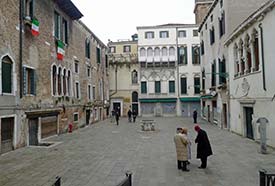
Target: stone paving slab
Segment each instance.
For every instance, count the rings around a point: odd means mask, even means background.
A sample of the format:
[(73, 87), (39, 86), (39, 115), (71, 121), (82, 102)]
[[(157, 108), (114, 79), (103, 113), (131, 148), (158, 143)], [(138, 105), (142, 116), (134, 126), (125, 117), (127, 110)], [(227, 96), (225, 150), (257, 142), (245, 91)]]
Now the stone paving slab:
[[(125, 172), (130, 169), (133, 173), (133, 186), (236, 186), (258, 186), (258, 170), (262, 168), (270, 169), (275, 171), (275, 151), (269, 148), (269, 154), (265, 155), (259, 154), (259, 144), (250, 140), (208, 124), (200, 120), (201, 127), (207, 131), (213, 148), (214, 155), (209, 158), (208, 169), (202, 170), (197, 168), (200, 164), (199, 160), (195, 159), (196, 147), (194, 141), (196, 134), (193, 129), (192, 118), (151, 118), (156, 120), (156, 126), (157, 130), (154, 132), (142, 132), (139, 121), (143, 118), (138, 118), (137, 123), (128, 123), (126, 118), (122, 118), (119, 127), (107, 120), (88, 127), (77, 130), (70, 134), (65, 134), (50, 138), (49, 141), (62, 142), (54, 147), (48, 148), (26, 147), (14, 151), (0, 156), (0, 186), (50, 186), (54, 181), (56, 176), (62, 176), (62, 186), (114, 186), (120, 182), (125, 176)], [(190, 168), (191, 172), (184, 172), (177, 170), (175, 149), (173, 138), (176, 128), (181, 126), (190, 129), (189, 134), (192, 140), (192, 158)]]

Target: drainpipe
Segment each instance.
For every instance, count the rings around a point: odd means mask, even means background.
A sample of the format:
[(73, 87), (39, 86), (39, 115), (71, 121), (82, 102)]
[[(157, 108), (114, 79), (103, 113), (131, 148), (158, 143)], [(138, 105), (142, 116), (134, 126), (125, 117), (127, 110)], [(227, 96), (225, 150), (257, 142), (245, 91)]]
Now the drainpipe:
[(265, 92), (266, 90), (266, 86), (265, 71), (265, 66), (264, 51), (264, 45), (263, 36), (263, 32), (262, 23), (259, 24), (259, 25), (261, 36), (261, 45), (262, 61), (262, 68), (263, 74), (262, 72), (263, 78), (263, 88)]
[(23, 71), (22, 67), (23, 59), (22, 60), (23, 56), (22, 54), (23, 42), (23, 32), (22, 34), (23, 30), (23, 0), (20, 0), (19, 5), (19, 27), (20, 25), (19, 32), (19, 73), (20, 89), (20, 98), (24, 97), (23, 96), (23, 74), (22, 69)]
[(178, 41), (178, 27), (176, 27), (176, 55), (177, 59), (176, 62), (177, 78), (177, 115), (180, 116), (181, 116), (181, 107), (180, 103), (181, 105), (180, 98), (180, 90), (179, 86), (180, 88), (179, 83), (180, 79), (179, 70), (179, 56)]

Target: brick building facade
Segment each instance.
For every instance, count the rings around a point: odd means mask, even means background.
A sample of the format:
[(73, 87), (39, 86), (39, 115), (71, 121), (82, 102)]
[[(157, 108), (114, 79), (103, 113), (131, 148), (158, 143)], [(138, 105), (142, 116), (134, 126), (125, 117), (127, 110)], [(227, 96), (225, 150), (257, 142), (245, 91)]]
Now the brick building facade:
[[(0, 129), (1, 133), (0, 154), (14, 149), (28, 145), (37, 145), (44, 139), (50, 136), (66, 132), (68, 128), (68, 124), (72, 123), (74, 129), (105, 119), (108, 113), (109, 87), (108, 78), (107, 47), (98, 39), (94, 33), (90, 30), (79, 20), (83, 16), (80, 12), (70, 0), (58, 0), (54, 1), (42, 0), (26, 0), (22, 1), (22, 47), (20, 47), (20, 1), (13, 0), (9, 1), (4, 0), (0, 2), (0, 63), (1, 80), (0, 89)], [(35, 32), (39, 27), (39, 35), (35, 37)], [(22, 57), (19, 56), (21, 51)], [(39, 22), (39, 26), (35, 23)]]

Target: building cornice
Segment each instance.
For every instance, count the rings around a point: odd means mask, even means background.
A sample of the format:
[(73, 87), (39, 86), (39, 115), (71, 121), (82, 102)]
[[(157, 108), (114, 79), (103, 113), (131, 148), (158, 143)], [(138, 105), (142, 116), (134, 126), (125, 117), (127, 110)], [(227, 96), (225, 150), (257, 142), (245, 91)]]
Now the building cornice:
[(271, 11), (275, 6), (275, 2), (274, 0), (270, 0), (254, 12), (238, 26), (236, 28), (232, 33), (226, 40), (223, 44), (227, 46), (232, 43), (232, 41), (240, 35), (241, 35), (242, 32), (248, 28), (254, 23), (258, 21), (263, 19), (267, 13)]
[(141, 26), (135, 27), (138, 29), (136, 30), (145, 29), (151, 29), (166, 28), (191, 28), (198, 27), (198, 25), (196, 24), (184, 24), (170, 23), (168, 24), (161, 25), (149, 26)]

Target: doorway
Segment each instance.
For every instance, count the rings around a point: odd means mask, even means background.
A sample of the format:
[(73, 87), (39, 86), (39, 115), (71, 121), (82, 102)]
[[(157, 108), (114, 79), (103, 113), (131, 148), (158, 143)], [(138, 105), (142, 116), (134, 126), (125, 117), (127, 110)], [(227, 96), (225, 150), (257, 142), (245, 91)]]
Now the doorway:
[(86, 110), (86, 125), (89, 125), (90, 122), (91, 110)]
[(228, 128), (227, 123), (227, 104), (223, 104), (223, 113), (224, 123), (223, 127), (224, 125), (224, 128)]
[(37, 146), (38, 144), (38, 118), (34, 118), (36, 119), (30, 119), (29, 122), (29, 145), (32, 145)]
[(121, 113), (121, 106), (120, 102), (114, 102), (113, 105), (113, 109), (116, 111), (118, 111), (120, 117)]
[(13, 141), (14, 123), (14, 119), (13, 117), (11, 118), (2, 118), (1, 121), (1, 145), (0, 154), (8, 152), (13, 150)]
[(254, 139), (253, 130), (252, 119), (253, 111), (253, 107), (244, 107), (244, 111), (245, 117), (244, 116), (245, 121), (246, 133), (246, 137), (250, 139)]

